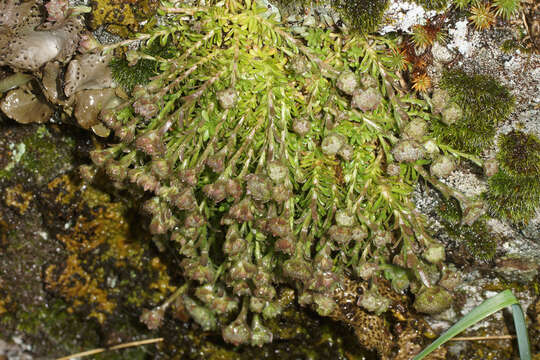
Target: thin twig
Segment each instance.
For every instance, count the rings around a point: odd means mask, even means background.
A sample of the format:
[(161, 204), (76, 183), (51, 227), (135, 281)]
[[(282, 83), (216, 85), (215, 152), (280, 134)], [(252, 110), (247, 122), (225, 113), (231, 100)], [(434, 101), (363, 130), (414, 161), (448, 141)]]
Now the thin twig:
[(517, 337), (513, 335), (501, 335), (499, 336), (483, 336), (463, 337), (455, 337), (450, 340), (451, 341), (471, 341), (490, 340), (496, 340), (513, 339)]
[(63, 357), (55, 359), (57, 360), (68, 360), (79, 357), (85, 357), (107, 351), (115, 350), (144, 345), (161, 342), (165, 339), (161, 338), (154, 338), (152, 339), (142, 340), (125, 343), (116, 345), (106, 348), (98, 348), (70, 355)]

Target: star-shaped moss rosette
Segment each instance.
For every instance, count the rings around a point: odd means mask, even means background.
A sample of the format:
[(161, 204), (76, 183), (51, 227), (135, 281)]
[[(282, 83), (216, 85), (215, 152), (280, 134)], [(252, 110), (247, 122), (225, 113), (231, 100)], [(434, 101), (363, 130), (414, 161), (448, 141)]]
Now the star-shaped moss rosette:
[[(91, 153), (92, 160), (120, 187), (135, 183), (149, 195), (143, 207), (151, 218), (149, 229), (156, 236), (167, 238), (181, 259), (179, 263), (186, 281), (184, 286), (159, 308), (146, 311), (142, 319), (153, 328), (158, 326), (168, 305), (181, 307), (206, 330), (221, 328), (224, 339), (230, 343), (259, 345), (273, 340), (263, 321), (280, 313), (276, 293), (281, 283), (296, 288), (299, 303), (312, 306), (323, 316), (335, 312), (334, 293), (344, 275), (367, 279), (378, 278), (389, 264), (402, 269), (398, 290), (407, 289), (409, 281), (431, 286), (433, 277), (425, 272), (444, 260), (444, 248), (423, 229), (425, 220), (415, 209), (410, 196), (421, 175), (447, 196), (458, 197), (465, 214), (478, 205), (436, 179), (455, 168), (455, 159), (446, 149), (444, 154), (426, 132), (432, 115), (429, 104), (400, 89), (399, 74), (404, 64), (394, 39), (365, 35), (346, 35), (318, 28), (311, 29), (302, 37), (294, 36), (249, 2), (230, 0), (206, 7), (178, 7), (163, 3), (159, 25), (151, 32), (106, 48), (140, 43), (140, 49), (127, 51), (126, 60), (136, 68), (138, 61), (153, 62), (155, 73), (148, 79), (141, 75), (127, 102), (102, 114), (102, 121), (113, 130), (120, 143)], [(425, 169), (434, 158), (430, 176)], [(161, 51), (148, 51), (157, 44)], [(91, 176), (88, 167), (82, 175)]]

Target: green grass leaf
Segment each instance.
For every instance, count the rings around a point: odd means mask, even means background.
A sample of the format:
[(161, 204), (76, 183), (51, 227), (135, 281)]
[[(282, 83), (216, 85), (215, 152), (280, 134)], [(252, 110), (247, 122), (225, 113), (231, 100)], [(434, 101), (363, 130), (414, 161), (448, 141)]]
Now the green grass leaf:
[(530, 349), (524, 315), (518, 301), (510, 290), (506, 290), (483, 302), (450, 328), (419, 354), (415, 356), (413, 360), (421, 360), (440, 346), (466, 329), (490, 315), (508, 306), (512, 306), (515, 326), (518, 339), (521, 360), (531, 360)]

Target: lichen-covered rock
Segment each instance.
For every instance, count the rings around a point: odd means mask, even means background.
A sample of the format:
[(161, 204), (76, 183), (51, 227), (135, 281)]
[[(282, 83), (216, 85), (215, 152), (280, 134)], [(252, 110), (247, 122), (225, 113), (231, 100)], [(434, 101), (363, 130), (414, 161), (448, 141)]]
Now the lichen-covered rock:
[(22, 124), (35, 123), (43, 123), (49, 120), (55, 110), (49, 104), (42, 101), (26, 87), (20, 87), (10, 91), (2, 100), (0, 104), (1, 110), (10, 118)]

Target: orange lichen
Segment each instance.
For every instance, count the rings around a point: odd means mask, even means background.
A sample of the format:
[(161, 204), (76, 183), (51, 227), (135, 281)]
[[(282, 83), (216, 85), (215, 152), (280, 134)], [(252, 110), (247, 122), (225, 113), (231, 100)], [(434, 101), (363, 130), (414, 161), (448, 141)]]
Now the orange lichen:
[[(70, 312), (82, 309), (101, 323), (117, 308), (119, 301), (127, 299), (131, 305), (140, 306), (145, 302), (156, 303), (163, 300), (174, 288), (170, 284), (170, 280), (165, 267), (157, 257), (151, 258), (145, 257), (145, 250), (138, 241), (134, 241), (127, 217), (125, 204), (112, 202), (107, 194), (88, 186), (83, 187), (75, 183), (66, 175), (53, 180), (47, 188), (51, 191), (43, 195), (45, 199), (51, 199), (60, 205), (64, 205), (69, 216), (69, 210), (76, 217), (69, 219), (68, 223), (73, 222), (72, 226), (67, 226), (56, 234), (57, 240), (63, 244), (68, 254), (64, 263), (49, 265), (45, 272), (46, 288), (60, 295), (70, 303)], [(130, 285), (131, 276), (136, 276), (142, 282), (136, 287)], [(121, 280), (126, 268), (130, 269), (130, 278)], [(111, 279), (118, 279), (112, 286)]]
[(25, 192), (21, 184), (17, 184), (16, 186), (10, 187), (5, 190), (4, 200), (6, 205), (17, 209), (22, 216), (28, 208), (33, 197), (32, 193), (29, 192)]

